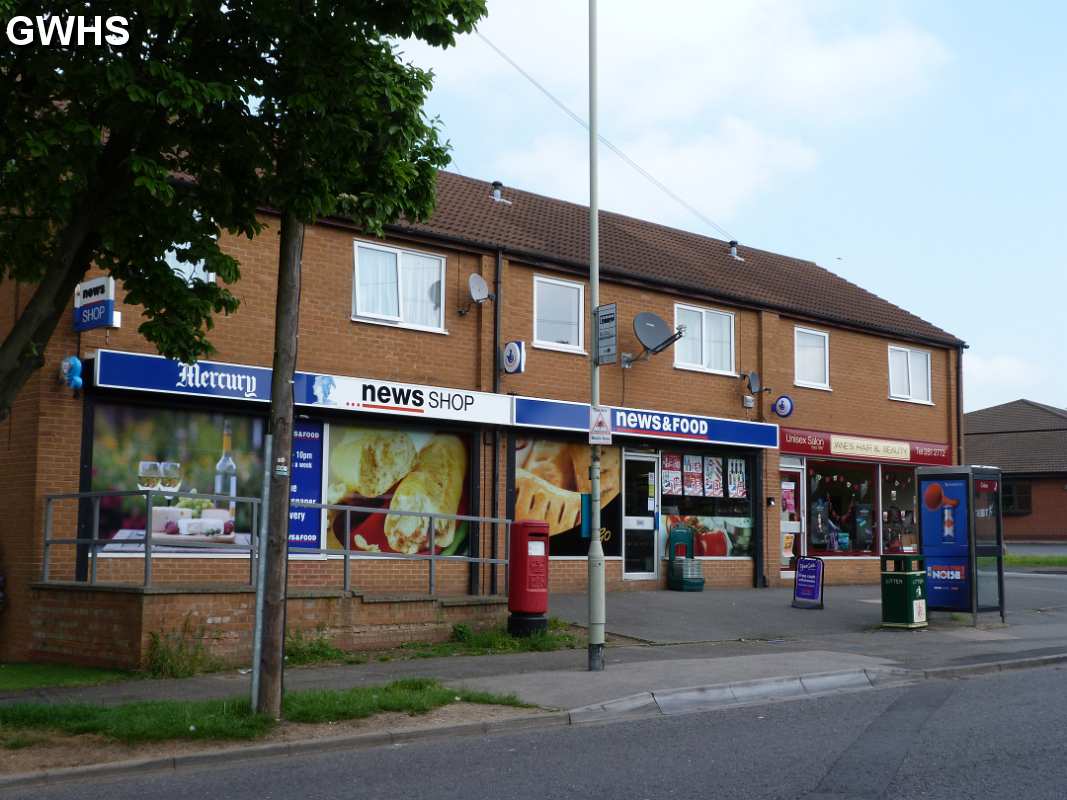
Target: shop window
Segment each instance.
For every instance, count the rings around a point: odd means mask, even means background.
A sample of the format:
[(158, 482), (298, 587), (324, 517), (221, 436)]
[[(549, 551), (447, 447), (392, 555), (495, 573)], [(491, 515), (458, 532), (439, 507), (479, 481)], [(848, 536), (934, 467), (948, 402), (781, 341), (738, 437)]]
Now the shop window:
[(353, 298), (353, 318), (366, 321), (375, 321), (428, 330), (440, 331), (444, 328), (442, 288), (444, 284), (445, 259), (427, 254), (356, 241), (354, 246), (355, 270)]
[(1003, 485), (1002, 504), (1003, 513), (1007, 515), (1024, 515), (1032, 512), (1032, 504), (1031, 483), (1024, 481), (1004, 481)]
[(581, 352), (583, 347), (584, 286), (579, 283), (540, 276), (534, 276), (534, 344), (539, 347), (576, 352)]
[(680, 523), (694, 529), (696, 556), (751, 557), (754, 551), (753, 528), (755, 520), (752, 494), (753, 460), (746, 455), (726, 452), (720, 453), (664, 451), (661, 456), (661, 541), (666, 543), (669, 530)]
[(894, 346), (889, 346), (889, 369), (890, 397), (894, 399), (927, 403), (931, 402), (930, 354), (926, 351)]
[(821, 331), (795, 327), (795, 385), (813, 388), (829, 389), (829, 335)]
[[(191, 411), (116, 404), (97, 404), (94, 411), (91, 490), (96, 491), (133, 491), (151, 489), (158, 491), (153, 503), (153, 528), (164, 544), (168, 521), (187, 528), (181, 533), (193, 533), (208, 524), (182, 521), (218, 519), (231, 522), (236, 544), (248, 544), (251, 527), (251, 511), (248, 503), (225, 503), (185, 497), (176, 499), (168, 496), (170, 492), (214, 494), (255, 497), (261, 493), (263, 468), (264, 419), (229, 413)], [(100, 537), (116, 541), (103, 551), (141, 550), (141, 544), (120, 545), (123, 540), (143, 538), (146, 520), (144, 497), (104, 496), (100, 502)]]
[(877, 551), (877, 471), (875, 465), (828, 461), (809, 460), (807, 467), (808, 491), (808, 554), (813, 555), (875, 555)]
[(914, 468), (884, 466), (882, 470), (881, 498), (883, 541), (883, 552), (916, 552), (918, 548), (917, 505), (917, 487)]
[[(588, 531), (583, 531), (582, 495), (590, 492), (589, 468), (591, 461), (591, 450), (588, 443), (519, 438), (515, 442), (515, 470), (513, 478), (515, 490), (515, 519), (544, 521), (549, 527), (551, 556), (585, 557), (589, 549)], [(601, 447), (601, 541), (606, 556), (621, 556), (622, 480), (621, 447)]]
[(675, 367), (734, 375), (734, 314), (682, 305), (675, 305), (675, 326), (685, 326), (685, 333), (675, 346)]

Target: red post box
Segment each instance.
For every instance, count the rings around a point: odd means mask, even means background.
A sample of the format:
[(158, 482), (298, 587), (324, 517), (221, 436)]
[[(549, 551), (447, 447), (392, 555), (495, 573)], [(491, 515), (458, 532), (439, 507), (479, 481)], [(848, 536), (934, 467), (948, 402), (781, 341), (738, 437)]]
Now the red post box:
[(547, 523), (540, 521), (516, 521), (511, 525), (509, 553), (509, 614), (508, 630), (512, 635), (523, 636), (547, 629), (549, 570), (549, 531)]

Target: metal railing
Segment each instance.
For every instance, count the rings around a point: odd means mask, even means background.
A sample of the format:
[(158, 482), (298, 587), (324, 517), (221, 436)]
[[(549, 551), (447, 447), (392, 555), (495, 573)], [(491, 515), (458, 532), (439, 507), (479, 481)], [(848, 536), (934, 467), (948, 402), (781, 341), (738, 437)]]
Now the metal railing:
[[(168, 555), (178, 550), (233, 554), (249, 558), (249, 586), (256, 587), (261, 499), (253, 497), (177, 492), (168, 493), (153, 490), (105, 491), (45, 495), (42, 583), (51, 581), (52, 548), (59, 546), (85, 547), (88, 560), (87, 585), (97, 585), (97, 564), (103, 549), (115, 545), (141, 545), (144, 562), (143, 586), (151, 586), (153, 578), (153, 557), (158, 555), (156, 547), (163, 547)], [(507, 594), (510, 529), (512, 521), (505, 518), (395, 510), (384, 508), (319, 503), (293, 500), (290, 507), (345, 514), (343, 548), (328, 547), (289, 549), (289, 555), (323, 555), (328, 558), (343, 559), (343, 591), (351, 592), (351, 563), (353, 559), (428, 561), (428, 589), (431, 596), (437, 592), (437, 562), (454, 562), (504, 567), (504, 589)], [(152, 520), (154, 500), (190, 498), (237, 505), (249, 504), (251, 522), (248, 543), (192, 541), (181, 535), (167, 535), (165, 545), (153, 542)], [(352, 514), (426, 518), (426, 552), (407, 553), (352, 550), (351, 522)], [(495, 558), (467, 555), (443, 555), (436, 552), (437, 523), (442, 521), (494, 526), (504, 526), (504, 558)], [(127, 537), (120, 540), (100, 538), (100, 506), (102, 498), (126, 498), (143, 497), (145, 505), (145, 531), (139, 536)], [(71, 500), (90, 504), (90, 537), (54, 538), (54, 504)], [(468, 553), (473, 533), (468, 531)]]

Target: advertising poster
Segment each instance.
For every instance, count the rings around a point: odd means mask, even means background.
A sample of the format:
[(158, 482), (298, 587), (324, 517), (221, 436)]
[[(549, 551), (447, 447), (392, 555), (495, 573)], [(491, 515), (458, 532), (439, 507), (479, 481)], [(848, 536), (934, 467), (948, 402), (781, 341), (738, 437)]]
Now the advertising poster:
[(804, 556), (797, 559), (796, 569), (794, 581), (794, 597), (792, 605), (797, 608), (823, 608), (823, 578), (824, 570), (822, 558)]
[(661, 519), (661, 541), (667, 542), (669, 531), (677, 525), (690, 526), (694, 530), (695, 555), (699, 557), (748, 557), (752, 555), (752, 521), (750, 517), (709, 516), (688, 514), (664, 514)]
[(927, 569), (926, 585), (929, 608), (943, 610), (967, 610), (971, 608), (969, 563), (968, 496), (968, 481), (961, 479), (922, 479), (919, 486), (922, 547)]
[[(565, 442), (536, 439), (517, 439), (515, 456), (515, 520), (544, 520), (549, 526), (550, 556), (587, 556), (590, 541), (582, 537), (582, 495), (590, 492), (589, 469), (592, 451), (585, 442)], [(621, 449), (617, 447), (601, 447), (601, 539), (605, 555), (616, 556), (621, 555), (621, 538), (618, 534), (618, 526), (621, 521)], [(654, 482), (650, 488), (654, 492)]]
[[(211, 543), (247, 545), (250, 541), (252, 517), (250, 504), (175, 496), (176, 492), (210, 494), (217, 493), (258, 498), (262, 486), (264, 419), (246, 415), (100, 403), (96, 406), (93, 427), (91, 490), (96, 491), (122, 491), (153, 490), (151, 535), (154, 547), (165, 548), (171, 542), (196, 543), (203, 553)], [(142, 552), (147, 520), (144, 496), (105, 497), (100, 500), (99, 538), (113, 540), (102, 552)]]
[(291, 462), (289, 544), (290, 550), (319, 549), (322, 527), (322, 511), (299, 506), (299, 501), (320, 503), (323, 471), (323, 448), (324, 426), (320, 421), (296, 420), (294, 424)]
[(684, 495), (693, 496), (704, 496), (702, 458), (698, 455), (692, 455), (686, 454), (683, 458), (683, 491)]
[(734, 498), (747, 498), (747, 488), (745, 462), (743, 459), (738, 459), (732, 458), (727, 460), (728, 466), (728, 489), (729, 497)]
[(721, 498), (724, 496), (723, 471), (723, 463), (722, 458), (706, 456), (704, 459), (704, 495), (713, 498)]
[(665, 495), (683, 495), (682, 456), (678, 453), (663, 453), (661, 460), (661, 480), (662, 484), (661, 493)]
[[(451, 515), (469, 515), (470, 456), (466, 439), (456, 434), (331, 424), (329, 430), (327, 503), (375, 508), (392, 511), (413, 511)], [(330, 511), (328, 515), (328, 547), (343, 548), (346, 535), (353, 552), (363, 554), (387, 552), (409, 554), (429, 553), (430, 544), (430, 524), (427, 516)], [(435, 553), (445, 555), (466, 554), (469, 523), (437, 518), (433, 526), (433, 548)]]

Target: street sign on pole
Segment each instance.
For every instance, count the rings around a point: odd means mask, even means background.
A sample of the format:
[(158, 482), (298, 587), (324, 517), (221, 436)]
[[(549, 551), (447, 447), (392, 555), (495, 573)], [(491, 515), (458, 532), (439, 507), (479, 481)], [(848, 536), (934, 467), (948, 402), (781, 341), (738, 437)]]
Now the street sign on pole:
[(617, 356), (617, 305), (613, 303), (597, 307), (596, 312), (597, 323), (596, 332), (596, 359), (598, 365), (616, 364)]
[(592, 445), (612, 445), (612, 432), (610, 422), (608, 409), (602, 408), (590, 407), (589, 442)]

